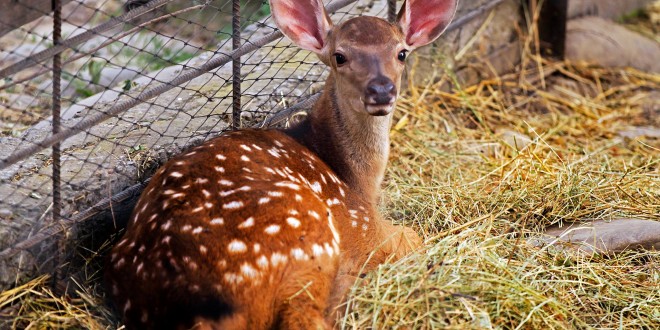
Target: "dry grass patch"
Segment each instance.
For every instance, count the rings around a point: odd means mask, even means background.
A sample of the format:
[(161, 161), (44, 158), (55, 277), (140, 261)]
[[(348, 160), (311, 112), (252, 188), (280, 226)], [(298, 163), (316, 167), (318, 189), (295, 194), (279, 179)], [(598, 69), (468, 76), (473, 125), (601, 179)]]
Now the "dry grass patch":
[(535, 248), (526, 244), (527, 239), (549, 225), (592, 219), (627, 217), (660, 220), (660, 77), (628, 69), (606, 69), (539, 59), (529, 69), (468, 87), (455, 93), (443, 92), (440, 83), (411, 89), (401, 102), (398, 121), (392, 134), (393, 148), (387, 179), (385, 211), (394, 219), (415, 226), (427, 238), (425, 250), (398, 263), (384, 266), (369, 276), (365, 286), (357, 288), (348, 303), (353, 310), (342, 321), (345, 328), (366, 329), (404, 328), (507, 329), (620, 328), (653, 329), (660, 327), (660, 251), (633, 251), (613, 256), (573, 254), (553, 247)]

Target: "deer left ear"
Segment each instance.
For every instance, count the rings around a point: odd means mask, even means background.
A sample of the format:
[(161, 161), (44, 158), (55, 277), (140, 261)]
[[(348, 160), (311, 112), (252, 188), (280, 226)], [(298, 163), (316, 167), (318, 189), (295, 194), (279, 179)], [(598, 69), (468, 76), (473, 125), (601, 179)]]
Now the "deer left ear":
[(458, 0), (406, 0), (403, 5), (398, 15), (398, 23), (406, 37), (406, 43), (411, 50), (431, 43), (441, 35), (450, 23), (456, 11)]
[(284, 35), (291, 39), (295, 44), (304, 49), (312, 51), (320, 55), (326, 42), (327, 36), (332, 27), (332, 22), (325, 10), (322, 0), (270, 0), (270, 6), (273, 19)]

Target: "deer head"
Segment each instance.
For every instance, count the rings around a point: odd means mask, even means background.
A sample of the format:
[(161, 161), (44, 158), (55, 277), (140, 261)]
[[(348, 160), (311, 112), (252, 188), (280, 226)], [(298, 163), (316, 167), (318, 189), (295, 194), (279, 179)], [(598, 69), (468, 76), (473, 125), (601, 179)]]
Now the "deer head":
[(446, 29), (456, 10), (457, 0), (406, 0), (398, 15), (397, 24), (392, 24), (376, 17), (360, 17), (351, 19), (335, 27), (324, 8), (321, 0), (300, 1), (286, 0), (271, 0), (271, 10), (276, 23), (283, 33), (297, 45), (302, 48), (316, 53), (321, 61), (330, 67), (339, 108), (357, 112), (362, 115), (383, 116), (392, 113), (400, 88), (401, 77), (405, 66), (405, 60), (410, 52), (435, 40)]

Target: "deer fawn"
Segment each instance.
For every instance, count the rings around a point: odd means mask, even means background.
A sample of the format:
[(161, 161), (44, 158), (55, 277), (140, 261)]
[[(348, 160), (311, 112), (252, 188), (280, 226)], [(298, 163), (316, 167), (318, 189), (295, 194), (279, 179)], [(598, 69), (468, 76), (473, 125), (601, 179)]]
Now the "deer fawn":
[(401, 9), (396, 25), (375, 17), (356, 17), (334, 27), (320, 0), (270, 0), (273, 18), (284, 34), (300, 47), (315, 52), (331, 70), (322, 95), (307, 118), (292, 128), (281, 130), (243, 130), (226, 133), (168, 161), (153, 177), (136, 206), (123, 239), (112, 250), (106, 273), (110, 294), (123, 316), (127, 327), (135, 329), (301, 329), (332, 328), (332, 309), (341, 302), (347, 289), (361, 272), (371, 270), (391, 256), (400, 257), (419, 245), (421, 240), (412, 229), (395, 226), (381, 219), (376, 208), (389, 151), (389, 129), (406, 57), (410, 51), (433, 41), (442, 33), (454, 14), (457, 0), (408, 0)]

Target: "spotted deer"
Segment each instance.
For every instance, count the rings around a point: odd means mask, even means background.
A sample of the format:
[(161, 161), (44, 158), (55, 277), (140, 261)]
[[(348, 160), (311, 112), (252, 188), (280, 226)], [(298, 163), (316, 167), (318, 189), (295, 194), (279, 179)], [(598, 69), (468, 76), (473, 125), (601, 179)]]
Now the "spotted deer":
[(449, 23), (456, 9), (456, 0), (407, 0), (401, 10), (395, 25), (376, 17), (356, 17), (334, 27), (320, 0), (270, 0), (273, 19), (282, 32), (299, 47), (313, 52), (331, 69), (323, 93), (307, 117), (289, 129), (241, 130), (223, 134), (169, 161), (158, 170), (138, 201), (123, 237), (110, 253), (106, 274), (109, 292), (129, 329), (332, 329), (335, 308), (357, 277), (392, 257), (399, 258), (421, 244), (419, 236), (411, 229), (394, 225), (382, 219), (376, 208), (389, 151), (389, 132), (405, 61), (409, 52), (436, 39)]

